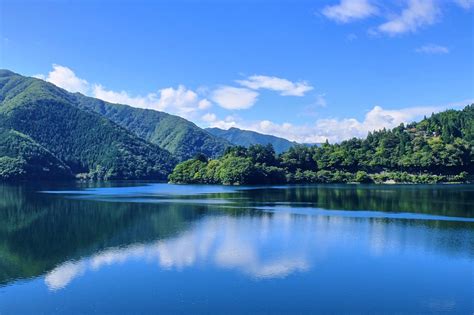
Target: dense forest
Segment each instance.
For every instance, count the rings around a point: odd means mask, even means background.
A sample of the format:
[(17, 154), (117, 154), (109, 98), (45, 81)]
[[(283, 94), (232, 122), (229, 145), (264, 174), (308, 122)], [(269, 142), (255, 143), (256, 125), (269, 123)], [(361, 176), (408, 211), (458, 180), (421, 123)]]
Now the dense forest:
[(27, 136), (16, 131), (0, 129), (0, 179), (7, 179), (14, 178), (18, 179), (35, 178), (41, 178), (45, 179), (50, 178), (72, 178), (72, 173), (68, 166), (58, 159), (46, 149)]
[(436, 114), (419, 122), (399, 126), (391, 130), (382, 130), (369, 133), (366, 139), (355, 138), (335, 144), (326, 143), (319, 147), (311, 147), (300, 145), (292, 147), (282, 154), (276, 154), (272, 146), (254, 145), (247, 148), (240, 146), (228, 148), (220, 159), (209, 159), (205, 156), (199, 155), (192, 159), (178, 164), (168, 179), (175, 183), (197, 183), (239, 185), (244, 184), (318, 183), (371, 182), (405, 182), (415, 183), (464, 182), (473, 174), (474, 140), (474, 105), (470, 105), (459, 111), (451, 110)]
[(289, 140), (271, 135), (262, 134), (252, 131), (240, 129), (233, 127), (226, 130), (218, 128), (205, 128), (208, 132), (216, 136), (227, 140), (231, 143), (235, 145), (240, 145), (246, 147), (256, 144), (266, 145), (271, 144), (277, 154), (281, 153), (287, 150), (298, 143), (290, 141)]

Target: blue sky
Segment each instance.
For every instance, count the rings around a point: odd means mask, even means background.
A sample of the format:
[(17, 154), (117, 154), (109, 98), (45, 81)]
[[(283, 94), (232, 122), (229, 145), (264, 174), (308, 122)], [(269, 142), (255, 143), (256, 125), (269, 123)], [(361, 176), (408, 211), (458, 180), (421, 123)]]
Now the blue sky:
[(201, 126), (238, 127), (277, 135), (304, 142), (339, 141), (353, 136), (364, 137), (369, 130), (395, 126), (404, 121), (412, 121), (432, 112), (468, 104), (474, 100), (474, 0), (409, 0), (257, 1), (34, 1), (30, 2), (0, 0), (0, 66), (25, 75), (37, 76), (71, 91), (77, 91), (109, 101), (165, 111), (185, 117)]

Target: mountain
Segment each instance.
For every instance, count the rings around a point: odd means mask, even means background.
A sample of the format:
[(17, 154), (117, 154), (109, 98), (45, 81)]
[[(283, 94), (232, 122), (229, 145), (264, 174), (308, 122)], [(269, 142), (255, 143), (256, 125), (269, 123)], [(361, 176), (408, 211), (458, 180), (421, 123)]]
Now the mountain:
[[(0, 126), (9, 137), (2, 142), (0, 172), (7, 172), (10, 167), (19, 168), (16, 173), (35, 175), (28, 169), (34, 161), (41, 162), (36, 166), (36, 170), (50, 167), (54, 173), (50, 178), (63, 177), (64, 173), (58, 170), (65, 165), (74, 175), (105, 179), (165, 179), (176, 163), (175, 158), (166, 150), (139, 137), (133, 133), (95, 112), (83, 109), (77, 96), (42, 80), (22, 76), (7, 70), (0, 70)], [(10, 159), (14, 153), (10, 148), (15, 148), (15, 142), (21, 142), (24, 147), (21, 153), (25, 158), (20, 155), (17, 162)], [(37, 155), (37, 158), (30, 159), (31, 155)]]
[(233, 144), (248, 147), (255, 144), (259, 144), (263, 145), (272, 144), (276, 153), (281, 153), (287, 150), (298, 143), (290, 141), (289, 140), (271, 135), (262, 134), (252, 131), (247, 130), (243, 130), (236, 128), (232, 127), (231, 129), (225, 130), (218, 128), (207, 128), (206, 130), (213, 135), (227, 140)]
[(154, 110), (137, 108), (126, 105), (108, 103), (98, 99), (84, 96), (76, 92), (75, 96), (78, 101), (78, 106), (83, 109), (89, 109), (107, 118), (138, 136), (169, 151), (180, 161), (194, 157), (197, 153), (202, 153), (209, 157), (215, 158), (221, 155), (227, 147), (233, 145), (227, 141), (212, 134), (200, 128), (193, 123), (183, 118)]

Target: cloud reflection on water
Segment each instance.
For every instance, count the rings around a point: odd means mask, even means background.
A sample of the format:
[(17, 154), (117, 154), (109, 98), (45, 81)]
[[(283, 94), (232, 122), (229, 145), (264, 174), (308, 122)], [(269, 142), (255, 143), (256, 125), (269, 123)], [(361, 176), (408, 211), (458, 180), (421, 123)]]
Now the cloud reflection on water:
[[(287, 214), (274, 215), (271, 219), (264, 217), (251, 218), (247, 217), (240, 218), (223, 216), (207, 218), (195, 224), (188, 230), (175, 237), (144, 244), (137, 244), (122, 248), (110, 248), (90, 257), (75, 262), (70, 261), (60, 265), (48, 273), (45, 277), (45, 282), (50, 290), (56, 290), (64, 288), (75, 278), (86, 272), (99, 270), (105, 266), (123, 263), (132, 260), (140, 260), (158, 264), (161, 269), (170, 270), (180, 270), (200, 264), (209, 264), (218, 268), (233, 269), (254, 278), (271, 278), (284, 277), (294, 272), (308, 270), (311, 266), (306, 254), (310, 236), (307, 232), (302, 235), (296, 231), (297, 225), (291, 224), (291, 217)], [(290, 229), (285, 233), (281, 234), (282, 229)]]

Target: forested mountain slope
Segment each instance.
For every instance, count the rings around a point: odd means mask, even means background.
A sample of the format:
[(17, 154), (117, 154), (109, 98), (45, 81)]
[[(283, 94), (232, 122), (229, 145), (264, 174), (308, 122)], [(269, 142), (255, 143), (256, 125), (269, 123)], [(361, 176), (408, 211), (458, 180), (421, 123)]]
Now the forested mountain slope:
[(235, 145), (240, 145), (246, 147), (257, 144), (264, 145), (271, 144), (276, 152), (277, 153), (281, 153), (287, 150), (298, 143), (290, 141), (289, 140), (271, 135), (262, 134), (252, 131), (239, 129), (234, 127), (227, 130), (216, 128), (207, 128), (206, 130), (215, 136), (223, 138)]
[(217, 157), (221, 155), (227, 147), (232, 146), (229, 142), (221, 138), (215, 136), (197, 126), (193, 123), (183, 118), (154, 110), (137, 108), (125, 105), (108, 103), (98, 99), (87, 97), (77, 93), (78, 104), (82, 108), (87, 108), (100, 114), (144, 139), (158, 145), (172, 153), (179, 160), (186, 160), (200, 153), (210, 157)]
[(15, 131), (2, 129), (0, 127), (0, 180), (36, 178), (37, 179), (63, 178), (64, 179), (73, 177), (72, 173), (68, 166), (54, 156), (46, 149), (27, 136)]
[(20, 76), (8, 70), (0, 70), (0, 127), (6, 130), (15, 130), (27, 136), (69, 167), (74, 174), (82, 174), (87, 177), (107, 179), (135, 179), (148, 178), (161, 179), (165, 178), (176, 162), (169, 152), (154, 144), (148, 142), (96, 113), (82, 109), (78, 106), (76, 95), (69, 93), (64, 90), (42, 80)]

